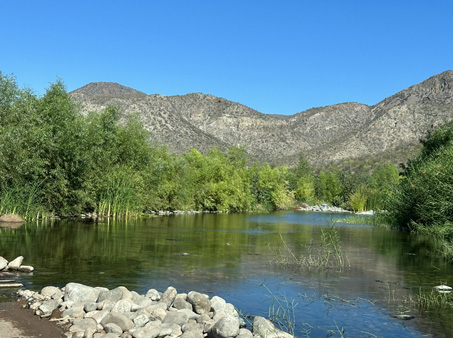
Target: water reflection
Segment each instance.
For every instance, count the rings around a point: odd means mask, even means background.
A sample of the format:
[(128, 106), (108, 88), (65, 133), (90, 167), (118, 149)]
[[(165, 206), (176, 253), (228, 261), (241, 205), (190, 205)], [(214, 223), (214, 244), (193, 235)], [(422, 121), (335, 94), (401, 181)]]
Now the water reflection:
[[(419, 315), (416, 310), (404, 304), (404, 300), (416, 294), (420, 287), (429, 288), (441, 282), (448, 283), (453, 272), (450, 266), (431, 253), (432, 243), (425, 237), (360, 225), (336, 224), (341, 239), (343, 251), (349, 262), (348, 268), (339, 271), (319, 272), (292, 271), (269, 265), (269, 255), (282, 245), (280, 235), (295, 254), (304, 255), (310, 243), (319, 241), (322, 228), (329, 227), (340, 215), (294, 212), (281, 212), (263, 215), (184, 215), (137, 220), (91, 223), (68, 221), (51, 224), (27, 224), (17, 229), (0, 229), (0, 254), (9, 260), (23, 254), (26, 264), (35, 266), (36, 273), (17, 277), (29, 288), (39, 289), (47, 285), (63, 285), (71, 281), (114, 288), (120, 284), (143, 294), (151, 287), (163, 291), (171, 284), (182, 292), (194, 290), (224, 297), (245, 313), (267, 315), (267, 310), (272, 303), (272, 297), (263, 285), (273, 292), (273, 297), (284, 295), (297, 300), (297, 330), (299, 336), (309, 332), (311, 337), (326, 337), (329, 330), (344, 329), (347, 337), (420, 337), (430, 334), (437, 337), (450, 337), (453, 333), (453, 328), (448, 319), (449, 313)], [(402, 311), (406, 311), (417, 316), (414, 320), (405, 323), (391, 316)]]

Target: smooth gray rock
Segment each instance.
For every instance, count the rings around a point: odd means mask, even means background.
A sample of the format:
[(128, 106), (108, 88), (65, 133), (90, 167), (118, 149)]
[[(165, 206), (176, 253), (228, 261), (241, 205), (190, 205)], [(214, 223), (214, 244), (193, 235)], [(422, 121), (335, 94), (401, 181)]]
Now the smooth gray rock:
[(8, 269), (11, 270), (18, 270), (22, 263), (24, 258), (23, 256), (18, 256), (18, 257), (8, 263)]
[(187, 309), (191, 310), (193, 309), (192, 304), (191, 304), (182, 298), (178, 298), (178, 296), (174, 301), (172, 306), (177, 309), (179, 310), (182, 309)]
[(85, 315), (86, 314), (84, 310), (83, 304), (76, 303), (78, 304), (73, 304), (73, 306), (63, 311), (62, 316), (62, 317), (79, 318), (83, 318)]
[(167, 288), (167, 289), (163, 294), (160, 300), (160, 302), (161, 302), (167, 305), (167, 309), (172, 305), (175, 299), (177, 294), (177, 290), (173, 287), (171, 286)]
[(107, 333), (99, 337), (102, 338), (118, 338), (119, 336), (119, 335), (112, 333)]
[(208, 296), (194, 291), (192, 291), (188, 293), (187, 297), (187, 301), (192, 304), (194, 312), (201, 315), (210, 311), (211, 307), (211, 303)]
[(99, 311), (94, 311), (88, 312), (85, 316), (85, 318), (91, 318), (95, 319), (98, 324), (100, 324), (103, 318), (109, 314), (109, 311), (107, 310), (101, 310)]
[(123, 292), (121, 289), (117, 288), (116, 289), (105, 291), (101, 291), (97, 300), (97, 302), (102, 302), (106, 300), (108, 300), (114, 303), (115, 303), (121, 300), (123, 296)]
[(5, 269), (6, 267), (7, 269), (8, 263), (8, 262), (4, 257), (0, 256), (0, 271)]
[(18, 269), (17, 267), (17, 271), (21, 272), (30, 273), (34, 271), (34, 267), (33, 266), (25, 265), (21, 265)]
[(117, 324), (113, 323), (109, 323), (104, 326), (104, 331), (107, 333), (112, 333), (118, 335), (116, 336), (120, 336), (123, 332), (123, 330)]
[(178, 310), (178, 312), (181, 312), (186, 314), (188, 318), (193, 320), (197, 320), (200, 316), (201, 315), (197, 314), (191, 310), (187, 309), (180, 309), (182, 310)]
[(276, 328), (273, 323), (268, 320), (264, 318), (259, 316), (255, 316), (253, 322), (253, 334), (256, 335), (267, 338), (293, 338), (293, 336)]
[(94, 333), (96, 331), (97, 327), (97, 322), (92, 318), (85, 318), (83, 319), (75, 319), (72, 324), (72, 325), (69, 329), (69, 331), (74, 333), (79, 332), (83, 332), (87, 337), (86, 333), (90, 332)]
[(168, 312), (160, 307), (157, 308), (154, 308), (153, 310), (149, 312), (149, 316), (151, 319), (163, 321), (162, 320), (166, 317), (167, 313)]
[(39, 310), (43, 311), (41, 317), (47, 317), (51, 315), (52, 311), (58, 308), (59, 304), (59, 302), (58, 301), (54, 299), (50, 299), (50, 300), (45, 301), (39, 306)]
[(60, 299), (63, 297), (63, 293), (59, 288), (52, 286), (46, 286), (48, 287), (44, 287), (41, 291), (40, 294), (46, 297), (56, 299)]
[(225, 303), (225, 305), (221, 307), (218, 307), (213, 313), (213, 319), (216, 321), (223, 317), (227, 317), (231, 316), (232, 317), (239, 318), (239, 316), (236, 310), (233, 305), (229, 303)]
[(160, 330), (159, 336), (174, 336), (178, 337), (178, 336), (182, 335), (182, 331), (180, 326), (176, 324), (172, 323), (162, 323), (157, 327), (161, 329)]
[(106, 310), (111, 311), (115, 305), (117, 303), (112, 301), (112, 300), (107, 299), (102, 301), (98, 303), (97, 302), (97, 306), (98, 310)]
[(189, 320), (186, 324), (182, 326), (182, 330), (183, 332), (194, 331), (199, 331), (203, 336), (203, 325), (199, 323), (198, 323), (194, 320)]
[(194, 330), (195, 331), (189, 330), (191, 331), (186, 331), (179, 337), (184, 338), (203, 338), (204, 336), (202, 331)]
[(156, 327), (152, 327), (150, 328), (138, 328), (133, 330), (132, 333), (132, 337), (135, 338), (155, 338), (159, 336), (161, 331), (160, 328)]
[(218, 311), (225, 307), (226, 305), (226, 301), (222, 298), (218, 296), (213, 296), (211, 300), (211, 307), (214, 311)]
[(101, 324), (104, 326), (110, 323), (113, 323), (119, 326), (123, 331), (127, 331), (134, 327), (134, 324), (131, 319), (122, 314), (113, 312), (111, 312), (108, 314), (102, 319)]
[(147, 314), (142, 313), (133, 318), (133, 320), (135, 327), (144, 327), (150, 320), (149, 316), (145, 315)]
[(241, 328), (239, 331), (239, 333), (237, 337), (235, 338), (253, 338), (253, 335), (251, 331), (245, 328)]
[(162, 323), (167, 324), (165, 323), (176, 324), (182, 327), (182, 326), (188, 322), (189, 318), (187, 314), (186, 313), (177, 311), (178, 312), (168, 312), (162, 321)]
[(236, 337), (239, 333), (239, 322), (238, 318), (232, 317), (223, 317), (215, 323), (209, 332), (207, 336), (214, 338), (223, 338)]
[(96, 311), (97, 309), (97, 303), (93, 302), (89, 302), (91, 303), (86, 303), (84, 306), (84, 311), (88, 313), (89, 312)]
[(160, 294), (157, 290), (153, 289), (151, 289), (146, 293), (146, 297), (147, 297), (154, 301), (159, 301), (161, 299), (161, 295)]
[(64, 301), (72, 301), (76, 303), (82, 303), (82, 304), (90, 302), (96, 302), (99, 295), (99, 291), (92, 287), (87, 286), (77, 283), (69, 283), (65, 286), (64, 297)]
[(130, 311), (131, 313), (131, 308), (133, 305), (134, 304), (132, 300), (130, 299), (122, 299), (116, 303), (112, 310), (112, 312), (116, 312), (121, 313), (127, 316), (129, 316)]

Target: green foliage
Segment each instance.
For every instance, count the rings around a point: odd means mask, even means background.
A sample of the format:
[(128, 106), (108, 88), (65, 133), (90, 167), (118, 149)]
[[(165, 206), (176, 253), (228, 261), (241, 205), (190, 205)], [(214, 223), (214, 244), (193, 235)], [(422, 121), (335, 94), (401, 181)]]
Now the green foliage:
[(326, 171), (320, 173), (317, 179), (315, 188), (316, 190), (316, 196), (318, 200), (331, 203), (337, 206), (341, 205), (341, 199), (340, 197), (343, 191), (343, 188), (339, 178), (339, 170), (333, 170), (331, 171)]
[(453, 137), (453, 124), (449, 123), (434, 132), (428, 140), (423, 143), (424, 147), (419, 157), (410, 162), (404, 171), (404, 177), (397, 189), (393, 190), (390, 200), (391, 209), (389, 215), (394, 223), (400, 227), (418, 230), (425, 228), (432, 228), (431, 233), (436, 233), (447, 241), (453, 240), (452, 231), (444, 231), (450, 228), (453, 221)]

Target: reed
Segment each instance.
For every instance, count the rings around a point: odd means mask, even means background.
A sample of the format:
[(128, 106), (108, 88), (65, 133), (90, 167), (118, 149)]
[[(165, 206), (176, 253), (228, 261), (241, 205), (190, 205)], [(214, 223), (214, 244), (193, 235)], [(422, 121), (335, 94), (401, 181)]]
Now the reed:
[(17, 214), (27, 220), (33, 220), (46, 217), (45, 209), (39, 202), (39, 184), (32, 184), (30, 185), (10, 187), (1, 190), (0, 195), (0, 215), (8, 213)]
[(347, 258), (343, 253), (341, 247), (341, 243), (338, 231), (334, 225), (332, 225), (327, 228), (321, 230), (320, 242), (318, 246), (312, 242), (306, 246), (306, 250), (304, 254), (300, 255), (296, 255), (287, 244), (280, 233), (279, 236), (284, 247), (279, 247), (276, 251), (272, 252), (271, 264), (287, 268), (305, 269), (309, 271), (314, 271), (334, 269), (344, 269), (348, 264)]

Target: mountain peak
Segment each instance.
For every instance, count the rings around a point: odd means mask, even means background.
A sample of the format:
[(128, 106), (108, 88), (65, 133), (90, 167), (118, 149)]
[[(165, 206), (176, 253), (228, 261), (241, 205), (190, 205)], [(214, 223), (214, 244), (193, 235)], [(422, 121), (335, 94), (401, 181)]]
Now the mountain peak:
[(73, 94), (83, 94), (89, 96), (116, 97), (121, 96), (146, 96), (146, 94), (132, 88), (113, 82), (92, 82), (70, 93)]

